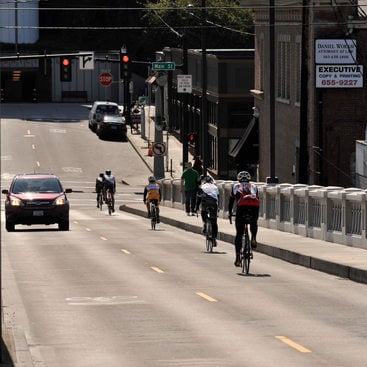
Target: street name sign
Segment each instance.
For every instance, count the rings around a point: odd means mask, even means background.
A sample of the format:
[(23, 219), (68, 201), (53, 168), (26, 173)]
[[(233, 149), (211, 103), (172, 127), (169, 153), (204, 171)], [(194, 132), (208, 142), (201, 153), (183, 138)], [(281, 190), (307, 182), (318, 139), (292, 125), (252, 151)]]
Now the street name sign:
[(152, 62), (152, 70), (155, 71), (162, 71), (171, 70), (175, 70), (175, 62)]

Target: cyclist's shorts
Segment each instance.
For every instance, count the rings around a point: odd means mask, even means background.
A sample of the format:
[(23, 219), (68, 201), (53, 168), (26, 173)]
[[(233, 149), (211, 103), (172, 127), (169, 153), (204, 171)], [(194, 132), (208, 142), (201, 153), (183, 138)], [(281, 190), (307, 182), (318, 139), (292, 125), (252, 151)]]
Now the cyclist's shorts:
[(257, 221), (258, 219), (259, 213), (259, 209), (258, 207), (250, 206), (240, 206), (242, 207), (237, 207), (236, 212), (236, 218), (243, 220), (244, 220), (244, 223), (252, 223)]
[(159, 206), (159, 200), (157, 199), (153, 199), (149, 200), (148, 198), (148, 202), (151, 203), (153, 203), (157, 206)]
[(114, 188), (113, 184), (109, 183), (106, 183), (105, 186), (105, 190), (110, 192), (113, 193), (114, 193)]

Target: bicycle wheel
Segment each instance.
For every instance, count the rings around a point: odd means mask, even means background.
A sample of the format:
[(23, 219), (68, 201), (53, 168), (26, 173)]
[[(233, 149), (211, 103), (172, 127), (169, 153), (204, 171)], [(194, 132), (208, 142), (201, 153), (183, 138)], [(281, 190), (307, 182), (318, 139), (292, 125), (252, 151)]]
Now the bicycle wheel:
[(212, 252), (213, 250), (213, 241), (212, 228), (212, 224), (210, 220), (207, 220), (206, 223), (206, 248), (207, 252)]
[(249, 273), (251, 257), (250, 246), (249, 238), (247, 236), (246, 239), (245, 246), (244, 250), (243, 255), (242, 272), (247, 274)]
[(109, 215), (112, 215), (112, 201), (110, 197), (108, 197), (107, 202), (108, 211)]
[(156, 209), (154, 205), (152, 205), (151, 208), (151, 229), (154, 230), (156, 229), (156, 224), (157, 220), (156, 215)]
[(103, 203), (103, 196), (101, 192), (99, 195), (99, 205), (100, 211), (102, 211)]

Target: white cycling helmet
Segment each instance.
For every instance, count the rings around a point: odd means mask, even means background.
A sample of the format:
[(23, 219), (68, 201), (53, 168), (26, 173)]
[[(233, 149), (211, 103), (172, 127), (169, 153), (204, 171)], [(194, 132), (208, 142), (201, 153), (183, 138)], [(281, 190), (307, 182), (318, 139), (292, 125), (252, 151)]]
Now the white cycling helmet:
[(249, 172), (245, 171), (240, 171), (242, 172), (239, 172), (237, 176), (237, 180), (240, 182), (249, 182), (251, 180), (251, 176)]

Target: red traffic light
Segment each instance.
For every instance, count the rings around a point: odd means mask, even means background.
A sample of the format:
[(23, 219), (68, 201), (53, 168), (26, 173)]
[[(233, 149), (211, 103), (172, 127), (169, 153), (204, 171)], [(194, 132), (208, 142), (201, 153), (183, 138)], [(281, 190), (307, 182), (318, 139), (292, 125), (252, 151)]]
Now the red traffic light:
[(188, 134), (188, 139), (189, 143), (193, 144), (194, 142), (195, 144), (196, 139), (196, 135), (195, 133), (192, 133)]
[(128, 63), (130, 60), (128, 55), (123, 55), (122, 58), (122, 62), (124, 63)]
[(62, 65), (66, 67), (70, 65), (70, 60), (68, 59), (62, 59)]

